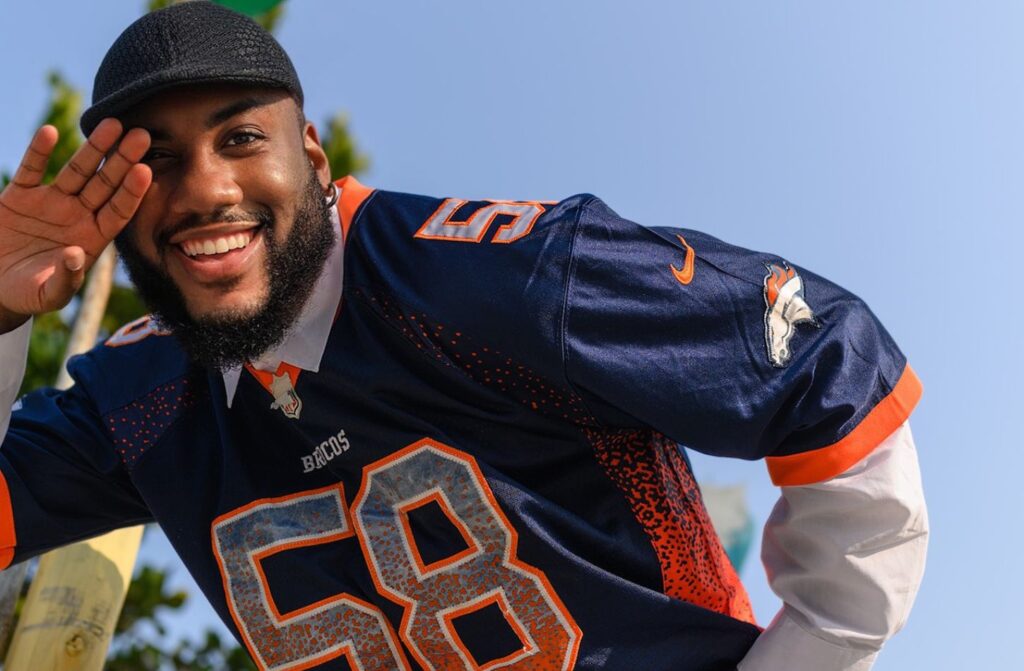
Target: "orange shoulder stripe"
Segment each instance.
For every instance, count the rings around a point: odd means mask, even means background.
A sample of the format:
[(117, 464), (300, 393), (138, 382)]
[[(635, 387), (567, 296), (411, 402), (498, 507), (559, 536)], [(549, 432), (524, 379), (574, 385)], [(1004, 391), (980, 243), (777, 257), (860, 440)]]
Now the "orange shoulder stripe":
[(893, 390), (876, 405), (849, 434), (834, 444), (803, 453), (786, 456), (766, 458), (767, 466), (773, 483), (778, 486), (795, 486), (824, 481), (842, 473), (865, 457), (907, 419), (922, 395), (922, 384), (908, 364)]
[(361, 204), (373, 193), (374, 189), (361, 184), (352, 176), (347, 176), (335, 182), (341, 192), (337, 206), (342, 226), (343, 240), (347, 243), (349, 229), (353, 221), (356, 212)]
[(13, 512), (8, 485), (4, 476), (0, 471), (0, 570), (7, 568), (13, 560), (16, 537)]

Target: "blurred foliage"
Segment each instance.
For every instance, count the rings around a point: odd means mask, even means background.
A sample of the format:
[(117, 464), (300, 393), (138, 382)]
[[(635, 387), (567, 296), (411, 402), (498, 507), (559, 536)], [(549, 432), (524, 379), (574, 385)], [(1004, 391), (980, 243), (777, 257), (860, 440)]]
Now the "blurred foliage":
[[(167, 572), (144, 565), (136, 568), (116, 630), (106, 666), (106, 671), (249, 671), (255, 668), (247, 653), (232, 641), (223, 641), (214, 631), (205, 631), (200, 641), (182, 640), (174, 642), (165, 641), (167, 628), (163, 619), (167, 613), (181, 610), (189, 598), (186, 593), (167, 590)], [(78, 301), (78, 296), (64, 311), (39, 315), (34, 321), (26, 374), (22, 386), (22, 393), (52, 384), (58, 373), (68, 340)], [(57, 146), (47, 168), (44, 180), (49, 182), (83, 142), (77, 123), (82, 110), (83, 96), (57, 72), (49, 73), (50, 100), (41, 122), (56, 126), (60, 134)], [(359, 151), (350, 133), (347, 114), (339, 113), (329, 120), (321, 139), (335, 179), (365, 171), (369, 165), (369, 158)], [(122, 325), (144, 314), (146, 309), (132, 288), (114, 285), (101, 328), (101, 337), (105, 337)], [(283, 15), (283, 3), (254, 18), (269, 30), (274, 30)], [(148, 0), (148, 12), (182, 0)], [(3, 187), (9, 180), (9, 173), (2, 172), (0, 178)]]
[[(281, 2), (267, 11), (258, 13), (249, 13), (252, 18), (262, 25), (268, 31), (273, 32), (277, 26), (283, 15), (284, 4)], [(147, 11), (150, 12), (189, 0), (149, 0), (146, 6)], [(219, 2), (217, 3), (234, 8), (235, 3), (227, 2)]]
[(133, 578), (128, 591), (125, 604), (115, 629), (116, 633), (130, 632), (139, 622), (150, 621), (160, 635), (164, 635), (166, 630), (163, 624), (158, 618), (157, 608), (164, 607), (172, 609), (182, 608), (187, 599), (187, 594), (181, 591), (172, 593), (166, 591), (166, 574), (150, 566), (143, 566)]
[(143, 643), (128, 650), (112, 654), (108, 659), (104, 667), (105, 671), (255, 671), (256, 667), (241, 647), (228, 648), (216, 633), (208, 630), (203, 641), (198, 643), (187, 641), (180, 642), (171, 649), (162, 648), (150, 643)]
[(326, 131), (321, 138), (321, 142), (327, 156), (331, 169), (332, 179), (338, 179), (347, 175), (356, 175), (365, 171), (369, 166), (369, 158), (359, 151), (349, 130), (347, 113), (338, 113), (328, 121)]
[(33, 324), (25, 376), (22, 383), (21, 393), (45, 386), (52, 385), (60, 369), (69, 338), (70, 328), (61, 317), (59, 313), (54, 312), (37, 316)]
[(272, 32), (274, 31), (283, 15), (283, 4), (279, 4), (268, 11), (262, 14), (253, 17), (256, 21), (262, 25), (267, 31)]
[(122, 326), (137, 319), (148, 312), (145, 306), (134, 289), (129, 286), (123, 286), (114, 284), (111, 289), (105, 314), (101, 323), (101, 332), (109, 335)]
[(39, 125), (49, 124), (55, 126), (59, 133), (58, 141), (47, 165), (43, 180), (45, 184), (52, 181), (62, 166), (66, 164), (84, 141), (79, 128), (78, 121), (82, 111), (82, 94), (67, 82), (59, 72), (53, 71), (48, 76), (51, 97), (47, 112)]
[(125, 604), (115, 629), (114, 640), (105, 665), (105, 671), (250, 671), (256, 668), (246, 652), (231, 641), (224, 641), (214, 631), (206, 631), (200, 641), (182, 640), (170, 645), (165, 642), (167, 627), (161, 616), (168, 611), (180, 610), (187, 603), (188, 595), (182, 591), (170, 591), (167, 586), (167, 573), (150, 566), (143, 566), (136, 573), (129, 587)]

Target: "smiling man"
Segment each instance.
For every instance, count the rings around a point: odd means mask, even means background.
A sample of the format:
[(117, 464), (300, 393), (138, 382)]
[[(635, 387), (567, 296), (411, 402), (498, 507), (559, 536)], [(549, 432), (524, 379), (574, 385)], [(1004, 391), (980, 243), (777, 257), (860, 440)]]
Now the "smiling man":
[(133, 280), (145, 301), (159, 313), (162, 325), (172, 329), (193, 359), (214, 368), (238, 365), (257, 357), (279, 342), (308, 299), (334, 241), (334, 227), (322, 195), (330, 183), (329, 168), (314, 126), (306, 123), (292, 96), (285, 91), (252, 89), (233, 85), (200, 85), (166, 92), (139, 104), (126, 118), (126, 124), (146, 129), (152, 141), (145, 162), (152, 170), (154, 180), (131, 225), (116, 241)]
[[(68, 542), (141, 521), (158, 521), (215, 608), (262, 669), (639, 669), (684, 671), (864, 671), (907, 616), (923, 571), (927, 522), (913, 442), (906, 422), (921, 390), (903, 355), (867, 308), (851, 294), (777, 256), (740, 249), (693, 230), (638, 227), (586, 194), (557, 203), (430, 198), (368, 189), (349, 177), (333, 184), (315, 128), (303, 118), (300, 82), (282, 48), (250, 19), (197, 0), (152, 13), (126, 29), (104, 58), (82, 127), (90, 139), (48, 186), (39, 182), (57, 137), (53, 127), (40, 128), (0, 202), (0, 405), (9, 407), (19, 385), (31, 317), (66, 305), (99, 253), (114, 240), (153, 316), (128, 325), (70, 366), (76, 386), (28, 394), (0, 424), (0, 563), (7, 565)], [(681, 444), (715, 455), (764, 460), (783, 493), (765, 531), (763, 556), (771, 583), (786, 605), (763, 631), (709, 521)]]

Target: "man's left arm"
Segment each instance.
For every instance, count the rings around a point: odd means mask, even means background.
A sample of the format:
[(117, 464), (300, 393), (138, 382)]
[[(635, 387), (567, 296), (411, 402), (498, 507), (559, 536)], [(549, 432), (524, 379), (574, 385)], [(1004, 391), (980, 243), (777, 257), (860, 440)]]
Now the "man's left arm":
[(743, 661), (743, 671), (865, 670), (884, 641), (902, 626), (921, 578), (927, 526), (916, 458), (906, 422), (921, 395), (921, 384), (889, 334), (860, 299), (838, 286), (775, 255), (742, 249), (696, 231), (671, 228), (646, 229), (624, 220), (595, 199), (584, 207), (575, 233), (564, 320), (566, 376), (593, 412), (611, 424), (649, 426), (691, 449), (713, 455), (765, 460), (773, 480), (784, 493), (765, 531), (765, 561), (772, 586), (787, 605)]
[(923, 574), (927, 546), (928, 522), (916, 453), (909, 425), (904, 423), (865, 458), (840, 475), (816, 484), (782, 487), (782, 495), (765, 527), (761, 554), (772, 588), (785, 604), (739, 666), (740, 671), (868, 671), (883, 644), (902, 627), (908, 615)]

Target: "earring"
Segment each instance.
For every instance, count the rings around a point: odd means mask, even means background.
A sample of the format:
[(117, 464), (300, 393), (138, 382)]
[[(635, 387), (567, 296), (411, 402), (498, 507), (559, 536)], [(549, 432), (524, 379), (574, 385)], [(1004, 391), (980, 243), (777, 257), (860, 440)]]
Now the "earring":
[(330, 208), (335, 206), (340, 196), (340, 191), (336, 185), (332, 182), (328, 186), (327, 203), (327, 207)]

